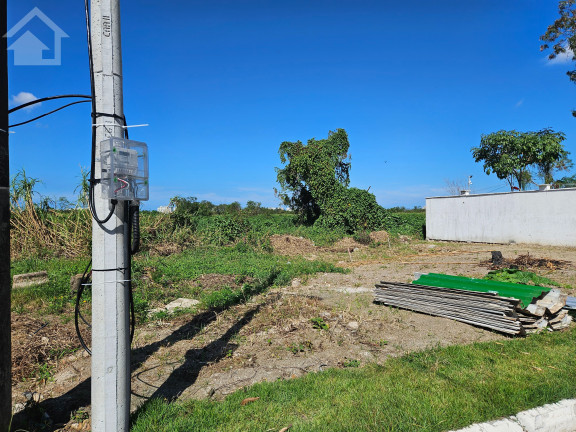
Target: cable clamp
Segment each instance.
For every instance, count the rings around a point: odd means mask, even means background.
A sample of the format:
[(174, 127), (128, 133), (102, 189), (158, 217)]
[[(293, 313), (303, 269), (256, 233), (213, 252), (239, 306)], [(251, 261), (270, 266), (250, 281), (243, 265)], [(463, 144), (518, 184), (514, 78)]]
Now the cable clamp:
[(119, 268), (101, 269), (92, 269), (92, 272), (101, 272), (116, 271), (120, 271), (122, 272), (128, 270), (128, 267), (123, 267), (125, 268)]
[(90, 283), (82, 284), (84, 286), (90, 286), (108, 284), (117, 283), (132, 282), (132, 280), (131, 279), (128, 279), (124, 280), (120, 280), (106, 281), (95, 284), (94, 283)]
[(146, 127), (150, 125), (148, 124), (131, 125), (127, 125), (121, 126), (123, 125), (118, 125), (102, 123), (96, 123), (91, 126), (96, 127), (100, 126), (113, 127), (119, 127), (125, 129), (129, 128), (142, 127)]
[(117, 114), (102, 113), (98, 112), (94, 112), (90, 115), (94, 118), (97, 117), (109, 117), (118, 119), (123, 120), (125, 119), (125, 116), (121, 116)]

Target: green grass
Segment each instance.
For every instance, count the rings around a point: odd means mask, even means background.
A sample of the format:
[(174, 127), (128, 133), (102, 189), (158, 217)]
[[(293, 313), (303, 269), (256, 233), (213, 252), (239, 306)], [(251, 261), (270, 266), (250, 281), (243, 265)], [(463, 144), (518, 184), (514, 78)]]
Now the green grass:
[[(252, 296), (272, 286), (287, 285), (294, 278), (321, 272), (344, 272), (345, 270), (325, 262), (307, 260), (297, 257), (278, 256), (255, 249), (243, 243), (233, 246), (218, 247), (208, 246), (186, 250), (182, 253), (165, 257), (140, 257), (133, 262), (134, 297), (136, 308), (140, 319), (144, 319), (151, 302), (166, 303), (179, 297), (187, 297), (200, 298), (205, 307), (224, 308), (246, 300)], [(12, 290), (12, 310), (18, 313), (33, 310), (37, 313), (60, 313), (74, 304), (75, 298), (69, 291), (71, 276), (83, 272), (89, 260), (55, 258), (18, 260), (12, 262), (12, 275), (47, 270), (50, 283), (38, 286)], [(213, 274), (234, 275), (239, 282), (249, 277), (251, 281), (238, 289), (226, 287), (207, 293), (195, 290), (188, 282), (203, 274)], [(90, 301), (89, 289), (84, 296), (85, 300)], [(151, 275), (151, 280), (143, 279), (144, 274)]]
[[(496, 419), (544, 404), (576, 396), (576, 381), (572, 379), (576, 364), (575, 329), (565, 332), (540, 334), (524, 339), (513, 339), (498, 343), (481, 343), (428, 350), (389, 360), (383, 366), (371, 365), (361, 368), (332, 369), (292, 380), (258, 384), (230, 395), (223, 402), (205, 401), (171, 402), (155, 400), (147, 404), (134, 416), (132, 431), (256, 431), (277, 430), (292, 425), (291, 432), (314, 431), (442, 431), (461, 428), (473, 423)], [(239, 403), (247, 397), (259, 397), (259, 400), (245, 406)]]
[[(138, 281), (145, 272), (150, 273), (153, 280), (136, 284), (135, 303), (140, 311), (147, 308), (151, 302), (165, 303), (178, 297), (187, 296), (201, 299), (205, 307), (223, 308), (242, 301), (272, 286), (287, 285), (293, 278), (321, 272), (345, 272), (346, 270), (322, 261), (311, 261), (298, 257), (279, 256), (254, 249), (243, 243), (232, 246), (221, 247), (209, 246), (191, 249), (179, 254), (164, 258), (160, 257), (151, 257), (134, 262), (134, 277)], [(239, 282), (250, 278), (251, 283), (244, 283), (241, 288), (222, 287), (218, 290), (206, 293), (198, 291), (186, 281), (195, 279), (203, 274), (213, 274), (234, 275)]]
[(43, 285), (24, 288), (17, 288), (12, 290), (12, 311), (19, 313), (31, 308), (38, 313), (59, 313), (74, 303), (75, 295), (70, 294), (70, 279), (72, 275), (83, 273), (90, 259), (74, 259), (56, 258), (46, 259), (32, 258), (30, 259), (16, 260), (11, 262), (11, 275), (28, 273), (42, 271), (47, 271), (49, 282)]

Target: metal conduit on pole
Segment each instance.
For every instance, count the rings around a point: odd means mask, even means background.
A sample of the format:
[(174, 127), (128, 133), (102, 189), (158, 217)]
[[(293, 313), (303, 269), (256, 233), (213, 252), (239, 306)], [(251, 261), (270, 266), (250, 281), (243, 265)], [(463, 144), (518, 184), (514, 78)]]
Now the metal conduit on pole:
[[(130, 388), (129, 298), (126, 267), (128, 260), (125, 238), (127, 231), (125, 212), (125, 202), (121, 201), (116, 204), (114, 214), (108, 222), (101, 224), (93, 219), (92, 267), (92, 373), (91, 388), (92, 410), (92, 432), (120, 432), (129, 430)], [(96, 110), (98, 114), (93, 120), (96, 125), (95, 179), (100, 179), (100, 142), (111, 137), (122, 137), (123, 99), (120, 18), (119, 0), (91, 0), (91, 20)], [(101, 184), (94, 184), (94, 205), (96, 214), (103, 218), (110, 213), (110, 200), (103, 198)]]
[(0, 431), (7, 431), (10, 425), (12, 404), (11, 399), (11, 298), (10, 261), (10, 228), (9, 187), (9, 153), (8, 146), (9, 142), (8, 123), (8, 77), (7, 54), (7, 40), (4, 36), (7, 32), (7, 0), (0, 0)]

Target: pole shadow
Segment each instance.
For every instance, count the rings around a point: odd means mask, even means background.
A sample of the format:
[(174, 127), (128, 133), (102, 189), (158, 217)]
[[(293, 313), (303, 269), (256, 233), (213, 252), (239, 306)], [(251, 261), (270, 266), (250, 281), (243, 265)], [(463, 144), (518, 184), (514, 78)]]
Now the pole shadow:
[[(31, 432), (36, 431), (49, 432), (57, 430), (70, 420), (71, 415), (79, 409), (90, 405), (91, 395), (90, 377), (67, 392), (57, 397), (44, 400), (14, 415), (12, 423), (12, 430), (25, 429)], [(260, 308), (259, 305), (251, 309), (222, 336), (203, 348), (189, 350), (185, 356), (185, 362), (172, 373), (165, 383), (156, 390), (150, 399), (156, 397), (176, 398), (181, 392), (194, 383), (205, 362), (218, 360), (225, 355), (224, 349), (234, 334), (251, 321)], [(131, 371), (136, 370), (150, 357), (162, 347), (167, 347), (184, 340), (191, 339), (198, 334), (201, 329), (216, 320), (218, 313), (226, 309), (211, 309), (195, 316), (189, 321), (163, 339), (145, 346), (131, 350)], [(52, 424), (47, 424), (44, 413), (48, 413)]]

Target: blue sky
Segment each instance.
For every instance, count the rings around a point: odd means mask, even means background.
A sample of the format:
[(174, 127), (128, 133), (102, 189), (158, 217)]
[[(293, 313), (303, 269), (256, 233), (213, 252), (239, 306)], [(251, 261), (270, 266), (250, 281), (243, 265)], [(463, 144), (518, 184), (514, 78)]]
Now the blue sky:
[[(539, 37), (557, 16), (557, 0), (410, 1), (242, 0), (169, 1), (125, 0), (121, 2), (122, 14), (125, 111), (129, 124), (149, 123), (150, 127), (131, 129), (131, 138), (148, 143), (150, 152), (150, 201), (144, 205), (148, 210), (167, 203), (174, 195), (193, 196), (217, 203), (254, 200), (271, 207), (279, 204), (273, 193), (280, 142), (326, 138), (328, 131), (343, 127), (348, 132), (352, 158), (351, 185), (372, 191), (382, 206), (424, 206), (426, 196), (446, 195), (445, 181), (462, 181), (473, 174), (473, 192), (507, 191), (506, 183), (486, 174), (471, 156), (470, 148), (479, 144), (481, 134), (503, 129), (538, 130), (547, 127), (567, 133), (566, 147), (576, 159), (576, 120), (570, 113), (576, 106), (576, 87), (565, 74), (572, 64), (560, 61), (551, 64), (539, 50)], [(39, 190), (43, 195), (71, 197), (79, 180), (80, 166), (90, 166), (90, 106), (84, 103), (20, 128), (11, 137), (11, 173), (25, 167), (27, 174), (44, 180)], [(8, 0), (9, 28), (37, 6), (71, 37), (62, 40), (62, 66), (15, 66), (10, 52), (10, 96), (16, 98), (24, 92), (40, 97), (66, 93), (90, 93), (83, 5), (82, 0)], [(11, 116), (13, 124), (60, 106), (57, 101)], [(51, 48), (51, 33), (35, 20), (29, 29)]]

